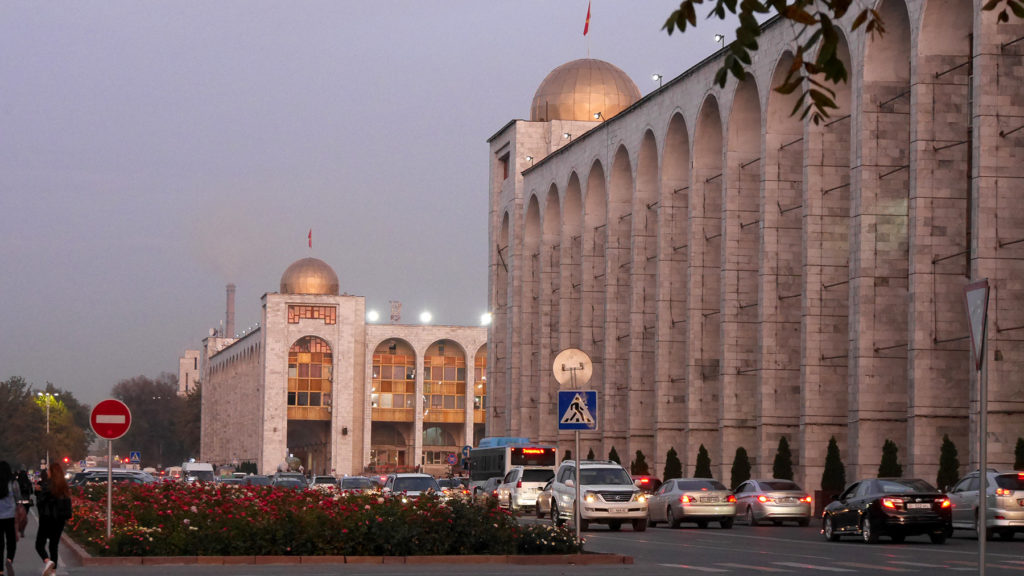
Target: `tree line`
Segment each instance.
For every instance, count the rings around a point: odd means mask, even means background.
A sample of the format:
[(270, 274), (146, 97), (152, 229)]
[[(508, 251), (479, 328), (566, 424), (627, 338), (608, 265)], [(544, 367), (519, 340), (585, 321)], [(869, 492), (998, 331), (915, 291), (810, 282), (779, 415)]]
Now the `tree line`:
[[(79, 401), (73, 393), (49, 383), (39, 389), (18, 375), (0, 382), (0, 459), (5, 459), (16, 469), (38, 469), (45, 460), (48, 452), (51, 461), (79, 462), (91, 454), (105, 456), (105, 443), (99, 442), (91, 428), (90, 419), (92, 406)], [(155, 378), (140, 376), (120, 381), (110, 390), (110, 396), (124, 402), (132, 413), (132, 424), (125, 436), (113, 442), (114, 453), (126, 458), (132, 450), (142, 452), (142, 466), (165, 467), (179, 464), (191, 457), (198, 457), (200, 433), (201, 392), (198, 388), (186, 397), (178, 396), (176, 376), (165, 373)]]

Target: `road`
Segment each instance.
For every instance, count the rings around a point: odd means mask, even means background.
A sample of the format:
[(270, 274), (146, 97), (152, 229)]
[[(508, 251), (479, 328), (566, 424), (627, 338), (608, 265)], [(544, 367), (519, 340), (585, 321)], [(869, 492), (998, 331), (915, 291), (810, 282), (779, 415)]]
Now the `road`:
[[(904, 544), (893, 544), (885, 538), (878, 544), (868, 545), (852, 537), (836, 543), (826, 541), (815, 527), (800, 528), (793, 525), (749, 527), (737, 523), (731, 531), (715, 527), (704, 529), (684, 526), (678, 529), (658, 527), (636, 534), (626, 527), (619, 532), (612, 532), (601, 525), (585, 533), (586, 550), (594, 552), (612, 552), (632, 556), (643, 574), (830, 574), (849, 576), (887, 574), (969, 574), (978, 572), (977, 540), (972, 533), (959, 531), (943, 545), (932, 544), (926, 536), (908, 538)], [(1024, 574), (1024, 539), (1019, 534), (1015, 541), (988, 541), (986, 573), (994, 575)]]

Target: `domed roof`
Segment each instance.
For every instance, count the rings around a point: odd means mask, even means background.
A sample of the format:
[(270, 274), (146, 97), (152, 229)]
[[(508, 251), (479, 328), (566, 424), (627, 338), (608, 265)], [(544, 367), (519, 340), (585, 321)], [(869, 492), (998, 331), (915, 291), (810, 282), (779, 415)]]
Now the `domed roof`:
[(537, 89), (531, 107), (531, 121), (570, 120), (595, 122), (594, 114), (600, 112), (603, 119), (608, 119), (638, 101), (641, 96), (639, 89), (626, 73), (612, 64), (596, 59), (579, 59), (564, 64), (551, 71)]
[(299, 260), (291, 264), (282, 275), (280, 286), (280, 294), (339, 295), (339, 281), (337, 275), (329, 265), (319, 259), (308, 257)]

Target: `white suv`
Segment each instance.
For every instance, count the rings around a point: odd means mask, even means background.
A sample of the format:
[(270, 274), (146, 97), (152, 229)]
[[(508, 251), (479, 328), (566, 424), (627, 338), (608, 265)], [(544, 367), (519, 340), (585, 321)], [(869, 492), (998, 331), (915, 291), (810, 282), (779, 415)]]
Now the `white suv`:
[[(607, 524), (611, 530), (619, 530), (623, 522), (631, 522), (634, 531), (640, 532), (646, 530), (648, 509), (647, 496), (635, 486), (628, 472), (619, 464), (612, 461), (592, 461), (586, 460), (581, 462), (581, 478), (580, 493), (582, 500), (580, 530), (586, 530), (591, 523)], [(551, 520), (557, 527), (574, 517), (576, 461), (568, 460), (562, 462), (551, 485), (552, 497)]]
[(525, 507), (533, 508), (536, 504), (537, 496), (541, 488), (554, 477), (554, 470), (550, 468), (532, 468), (517, 466), (512, 468), (504, 478), (498, 488), (497, 498), (499, 506), (514, 512)]

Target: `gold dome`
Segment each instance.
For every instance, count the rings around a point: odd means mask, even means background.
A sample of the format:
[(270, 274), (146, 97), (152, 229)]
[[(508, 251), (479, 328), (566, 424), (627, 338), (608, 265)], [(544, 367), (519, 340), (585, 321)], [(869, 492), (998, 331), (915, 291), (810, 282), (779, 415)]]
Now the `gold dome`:
[(637, 86), (621, 69), (609, 63), (595, 59), (579, 59), (559, 66), (549, 73), (536, 91), (531, 107), (531, 121), (570, 120), (595, 122), (594, 114), (600, 112), (603, 119), (608, 119), (638, 101), (641, 95)]
[(289, 266), (282, 276), (280, 286), (280, 294), (339, 295), (339, 281), (337, 275), (330, 266), (321, 260), (311, 257), (297, 260)]

